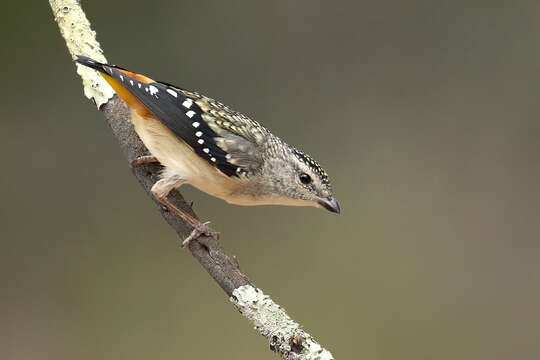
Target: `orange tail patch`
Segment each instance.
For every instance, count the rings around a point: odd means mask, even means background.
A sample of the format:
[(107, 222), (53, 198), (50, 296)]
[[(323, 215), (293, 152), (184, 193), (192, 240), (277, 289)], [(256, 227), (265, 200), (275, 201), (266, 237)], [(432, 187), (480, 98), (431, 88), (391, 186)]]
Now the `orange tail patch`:
[[(139, 116), (146, 117), (153, 117), (153, 114), (134, 96), (131, 92), (127, 90), (125, 86), (114, 78), (105, 73), (101, 72), (100, 74), (110, 85), (114, 89), (116, 93), (126, 104), (137, 112)], [(127, 76), (135, 79), (146, 84), (155, 82), (155, 81), (143, 75), (137, 74), (124, 70), (116, 69), (119, 71), (127, 75)]]

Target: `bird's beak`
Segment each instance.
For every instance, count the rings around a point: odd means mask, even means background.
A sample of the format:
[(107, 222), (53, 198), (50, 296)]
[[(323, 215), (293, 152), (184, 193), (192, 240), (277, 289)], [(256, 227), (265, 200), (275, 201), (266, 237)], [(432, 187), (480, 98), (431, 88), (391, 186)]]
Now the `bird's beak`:
[(339, 204), (336, 199), (332, 196), (333, 197), (319, 199), (318, 204), (322, 207), (331, 212), (340, 214), (340, 208)]

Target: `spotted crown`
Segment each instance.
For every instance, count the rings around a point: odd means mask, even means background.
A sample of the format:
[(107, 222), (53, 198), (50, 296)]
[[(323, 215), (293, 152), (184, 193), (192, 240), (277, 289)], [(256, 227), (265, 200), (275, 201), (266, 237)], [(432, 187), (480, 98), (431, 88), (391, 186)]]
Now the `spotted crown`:
[(312, 158), (308, 155), (294, 148), (293, 147), (293, 152), (297, 157), (300, 160), (310, 167), (315, 173), (319, 175), (319, 176), (322, 181), (322, 183), (328, 187), (330, 187), (330, 182), (327, 174), (323, 168)]

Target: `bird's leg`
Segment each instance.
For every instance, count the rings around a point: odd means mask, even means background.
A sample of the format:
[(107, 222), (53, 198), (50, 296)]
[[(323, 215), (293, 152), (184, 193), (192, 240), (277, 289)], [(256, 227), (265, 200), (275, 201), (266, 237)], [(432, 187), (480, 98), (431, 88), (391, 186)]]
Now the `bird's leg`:
[(143, 155), (145, 156), (141, 156), (135, 159), (131, 162), (131, 166), (134, 166), (142, 164), (158, 162), (160, 161), (155, 157), (151, 155)]
[(196, 239), (202, 235), (210, 236), (214, 237), (219, 238), (219, 233), (212, 230), (209, 226), (210, 222), (201, 222), (190, 215), (170, 202), (166, 197), (156, 197), (159, 201), (170, 209), (191, 225), (193, 226), (193, 230), (189, 236), (182, 242), (181, 246), (184, 247), (188, 245), (192, 240)]
[(172, 189), (176, 188), (186, 182), (179, 175), (170, 175), (156, 182), (153, 186), (151, 190), (152, 193), (159, 202), (166, 206), (169, 210), (173, 211), (193, 227), (193, 230), (189, 236), (183, 241), (181, 246), (183, 247), (187, 246), (189, 242), (204, 234), (204, 235), (219, 238), (219, 233), (212, 230), (209, 226), (210, 222), (201, 222), (183, 210), (179, 208), (167, 199), (167, 195)]

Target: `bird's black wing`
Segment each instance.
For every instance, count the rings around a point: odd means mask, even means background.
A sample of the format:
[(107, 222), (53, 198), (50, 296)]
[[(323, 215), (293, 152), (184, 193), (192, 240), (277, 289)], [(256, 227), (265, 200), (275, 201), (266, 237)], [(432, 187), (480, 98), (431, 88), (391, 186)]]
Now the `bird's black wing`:
[(211, 130), (217, 135), (213, 137), (214, 143), (222, 150), (226, 153), (226, 158), (227, 162), (237, 167), (237, 172), (241, 175), (248, 175), (260, 169), (263, 163), (262, 155), (264, 150), (264, 144), (273, 135), (258, 123), (243, 114), (233, 110), (220, 102), (194, 92), (179, 89), (188, 99), (192, 99), (200, 111), (201, 118)]
[(177, 136), (190, 146), (202, 158), (228, 176), (248, 176), (252, 172), (257, 170), (262, 164), (258, 148), (261, 144), (267, 131), (256, 122), (216, 101), (198, 94), (167, 83), (155, 81), (142, 75), (131, 72), (117, 66), (100, 63), (88, 58), (80, 56), (77, 62), (95, 69), (115, 79), (151, 112), (158, 119)]

